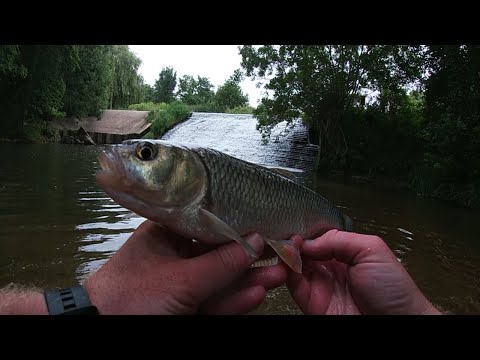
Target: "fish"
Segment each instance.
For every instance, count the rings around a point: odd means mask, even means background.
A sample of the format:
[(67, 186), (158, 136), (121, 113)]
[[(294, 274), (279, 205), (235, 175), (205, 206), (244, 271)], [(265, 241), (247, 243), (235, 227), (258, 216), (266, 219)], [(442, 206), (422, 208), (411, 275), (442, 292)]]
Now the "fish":
[(267, 266), (268, 262), (260, 258), (244, 238), (249, 234), (258, 233), (275, 254), (295, 272), (302, 273), (302, 260), (300, 252), (291, 239), (296, 234), (305, 239), (313, 239), (331, 229), (353, 231), (353, 221), (329, 200), (295, 180), (295, 169), (263, 165), (243, 160), (212, 148), (163, 140), (132, 139), (105, 147), (97, 156), (101, 169), (95, 173), (97, 184), (119, 205), (178, 234), (204, 244), (219, 245), (234, 241), (240, 244), (257, 266)]

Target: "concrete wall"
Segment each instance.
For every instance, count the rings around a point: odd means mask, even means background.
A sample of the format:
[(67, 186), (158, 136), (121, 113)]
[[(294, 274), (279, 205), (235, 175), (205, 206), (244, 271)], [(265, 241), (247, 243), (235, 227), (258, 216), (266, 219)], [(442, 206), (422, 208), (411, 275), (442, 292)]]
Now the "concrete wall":
[(118, 144), (125, 140), (130, 139), (140, 138), (144, 136), (148, 131), (149, 129), (142, 134), (129, 134), (123, 135), (117, 134), (95, 133), (89, 133), (89, 134), (95, 143), (99, 145), (104, 144)]

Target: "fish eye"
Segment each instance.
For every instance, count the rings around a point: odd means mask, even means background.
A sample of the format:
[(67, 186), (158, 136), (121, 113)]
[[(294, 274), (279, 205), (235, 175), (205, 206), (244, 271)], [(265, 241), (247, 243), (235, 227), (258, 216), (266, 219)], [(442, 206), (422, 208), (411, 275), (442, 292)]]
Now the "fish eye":
[(136, 152), (136, 156), (141, 160), (146, 161), (153, 160), (155, 156), (155, 151), (152, 145), (147, 143), (142, 143), (137, 146)]

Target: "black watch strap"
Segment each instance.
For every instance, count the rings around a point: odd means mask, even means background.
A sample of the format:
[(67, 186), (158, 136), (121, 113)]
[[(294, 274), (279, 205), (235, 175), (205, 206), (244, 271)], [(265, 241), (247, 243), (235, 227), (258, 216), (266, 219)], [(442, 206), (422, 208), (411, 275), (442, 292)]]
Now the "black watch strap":
[(51, 289), (44, 291), (45, 298), (48, 309), (50, 315), (80, 315), (87, 314), (98, 315), (99, 313), (96, 307), (92, 305), (84, 288), (80, 285), (76, 285), (72, 287), (60, 289)]

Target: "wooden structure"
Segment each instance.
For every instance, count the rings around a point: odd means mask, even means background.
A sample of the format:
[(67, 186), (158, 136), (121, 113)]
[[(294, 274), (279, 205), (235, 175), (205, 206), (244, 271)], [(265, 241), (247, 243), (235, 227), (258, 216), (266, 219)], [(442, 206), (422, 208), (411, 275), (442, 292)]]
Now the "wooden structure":
[(151, 124), (145, 120), (150, 111), (122, 110), (105, 110), (102, 114), (100, 120), (95, 117), (89, 117), (81, 119), (71, 118), (62, 119), (54, 121), (56, 128), (67, 131), (76, 131), (82, 128), (87, 132), (95, 144), (111, 144), (120, 143), (126, 139), (139, 138), (143, 137), (150, 129)]

